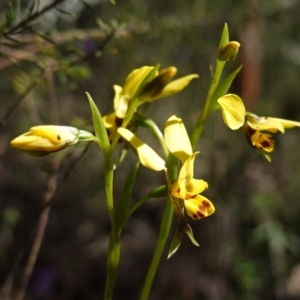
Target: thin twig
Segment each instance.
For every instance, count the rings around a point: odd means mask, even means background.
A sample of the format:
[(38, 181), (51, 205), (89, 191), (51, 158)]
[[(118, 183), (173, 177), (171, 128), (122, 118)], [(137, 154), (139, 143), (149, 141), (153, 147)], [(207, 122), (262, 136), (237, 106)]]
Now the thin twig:
[[(54, 201), (64, 186), (75, 170), (75, 169), (80, 161), (84, 156), (87, 152), (91, 143), (89, 143), (78, 156), (74, 157), (70, 157), (70, 161), (68, 166), (63, 175), (61, 179), (56, 182), (61, 181), (57, 186), (55, 193), (51, 200), (43, 204), (42, 208), (35, 214), (34, 219), (38, 219), (33, 227), (34, 228), (38, 227), (38, 223), (40, 222), (40, 217), (45, 209), (50, 206), (51, 206)], [(8, 274), (7, 275), (3, 285), (1, 291), (0, 299), (5, 300), (10, 300), (11, 291), (14, 283), (14, 276), (16, 271), (19, 267), (20, 262), (27, 251), (30, 247), (31, 239), (28, 239), (27, 243), (21, 247), (21, 248), (18, 252), (17, 256)], [(63, 173), (62, 172), (62, 166), (60, 166), (59, 174)], [(30, 236), (34, 235), (34, 231), (32, 228)]]
[(34, 89), (37, 84), (39, 84), (44, 75), (44, 73), (39, 79), (32, 82), (28, 87), (24, 93), (17, 98), (11, 106), (5, 113), (1, 120), (0, 121), (0, 128), (4, 125), (11, 116), (20, 105), (22, 102), (30, 92)]
[(45, 77), (48, 89), (49, 98), (51, 117), (52, 115), (52, 122), (57, 125), (59, 124), (59, 109), (58, 102), (55, 85), (53, 73), (53, 71), (49, 63), (47, 66), (45, 70)]
[[(21, 283), (16, 295), (15, 300), (21, 300), (23, 299), (34, 267), (38, 256), (45, 233), (46, 228), (48, 221), (51, 209), (51, 205), (52, 201), (55, 196), (57, 191), (58, 181), (58, 176), (62, 160), (62, 156), (55, 156), (52, 161), (51, 171), (48, 179), (46, 192), (44, 196), (43, 202), (44, 206), (39, 217), (37, 228), (33, 242), (27, 262), (25, 268), (21, 281)], [(49, 100), (50, 104), (50, 110), (53, 122), (58, 124), (59, 120), (59, 110), (58, 106), (55, 86), (54, 82), (52, 69), (49, 67), (45, 69), (45, 74), (47, 81), (48, 85), (48, 89), (50, 96)]]
[(41, 213), (39, 219), (36, 233), (34, 239), (27, 262), (21, 282), (20, 287), (14, 299), (15, 300), (22, 300), (24, 296), (34, 267), (39, 253), (45, 232), (49, 217), (51, 209), (51, 205), (46, 205), (51, 202), (56, 193), (57, 187), (58, 172), (61, 164), (61, 158), (58, 156), (54, 156), (52, 163), (52, 168), (51, 173), (48, 180), (47, 190), (45, 194), (43, 202), (45, 205)]
[(3, 32), (0, 36), (6, 36), (14, 33), (23, 27), (24, 27), (34, 20), (36, 19), (46, 12), (65, 0), (57, 0), (52, 3), (51, 3), (47, 6), (45, 6), (42, 10), (38, 11), (31, 15), (29, 17), (15, 25), (15, 26)]
[(1, 290), (1, 295), (3, 298), (0, 297), (0, 299), (7, 300), (9, 300), (12, 288), (14, 281), (14, 275), (19, 266), (20, 263), (23, 257), (25, 250), (27, 247), (23, 248), (19, 251), (15, 260), (8, 274), (7, 275)]

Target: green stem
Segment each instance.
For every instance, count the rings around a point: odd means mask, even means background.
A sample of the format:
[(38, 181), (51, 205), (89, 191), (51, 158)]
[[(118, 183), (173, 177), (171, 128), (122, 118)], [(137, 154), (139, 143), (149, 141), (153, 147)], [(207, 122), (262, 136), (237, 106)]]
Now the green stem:
[(172, 202), (168, 199), (167, 199), (165, 208), (161, 224), (157, 242), (155, 249), (149, 269), (142, 290), (139, 300), (147, 300), (152, 286), (153, 281), (159, 265), (165, 245), (170, 231), (173, 218), (173, 212), (174, 210)]
[(113, 296), (113, 293), (114, 285), (117, 273), (117, 268), (119, 263), (120, 255), (120, 240), (119, 238), (115, 238), (113, 230), (111, 230), (109, 241), (108, 251), (107, 264), (107, 274), (105, 292), (104, 299), (107, 300), (111, 300)]
[(195, 151), (196, 146), (201, 135), (204, 127), (204, 124), (208, 116), (210, 106), (212, 98), (213, 95), (217, 87), (221, 77), (223, 69), (226, 63), (227, 62), (222, 62), (218, 60), (217, 60), (215, 73), (214, 71), (212, 82), (206, 99), (204, 107), (200, 114), (193, 131), (191, 139), (191, 142), (193, 150)]
[[(120, 256), (120, 237), (118, 234), (117, 224), (115, 214), (114, 202), (113, 193), (113, 185), (114, 173), (113, 160), (112, 155), (115, 148), (120, 137), (118, 133), (114, 139), (110, 147), (106, 157), (105, 166), (105, 184), (107, 203), (111, 224), (111, 231), (110, 235), (108, 251), (107, 256), (107, 272), (105, 292), (104, 300), (111, 300), (113, 293), (113, 289), (116, 277)], [(129, 106), (128, 111), (121, 127), (126, 127), (130, 121), (134, 112), (135, 112), (137, 106), (137, 102), (136, 102)]]
[(163, 133), (161, 131), (155, 122), (151, 119), (139, 114), (135, 114), (134, 119), (136, 123), (151, 130), (154, 134), (158, 140), (161, 146), (163, 151), (166, 158), (169, 156), (169, 151), (166, 145)]
[[(156, 273), (162, 256), (165, 245), (169, 236), (170, 231), (174, 213), (174, 207), (172, 201), (167, 196), (167, 199), (163, 216), (157, 241), (153, 256), (148, 271), (141, 293), (139, 300), (144, 300), (148, 299), (149, 295), (153, 282)], [(178, 162), (176, 157), (171, 154), (169, 154), (167, 158), (168, 172), (168, 176), (171, 181), (175, 180), (178, 176)]]
[(113, 293), (113, 289), (116, 277), (117, 269), (119, 261), (120, 255), (120, 243), (119, 238), (117, 232), (117, 228), (116, 224), (114, 207), (113, 196), (113, 176), (114, 174), (113, 169), (113, 165), (112, 156), (109, 154), (112, 153), (112, 149), (113, 143), (107, 156), (105, 167), (105, 183), (107, 203), (109, 213), (111, 222), (111, 230), (110, 234), (108, 251), (107, 256), (107, 269), (106, 284), (105, 291), (104, 300), (111, 300)]

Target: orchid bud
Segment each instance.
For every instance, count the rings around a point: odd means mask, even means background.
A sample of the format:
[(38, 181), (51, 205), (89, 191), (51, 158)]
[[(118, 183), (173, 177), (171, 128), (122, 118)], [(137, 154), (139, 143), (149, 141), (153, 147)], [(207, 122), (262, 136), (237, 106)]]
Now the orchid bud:
[(235, 41), (232, 41), (228, 43), (220, 48), (218, 54), (218, 60), (223, 61), (225, 61), (234, 60), (238, 52), (241, 44)]
[(85, 141), (94, 140), (95, 138), (92, 134), (86, 131), (80, 130), (74, 127), (67, 126), (45, 125), (37, 126), (31, 127), (29, 131), (19, 136), (11, 141), (10, 145), (14, 148), (32, 155), (37, 156), (43, 156), (66, 148), (75, 144), (79, 141)]

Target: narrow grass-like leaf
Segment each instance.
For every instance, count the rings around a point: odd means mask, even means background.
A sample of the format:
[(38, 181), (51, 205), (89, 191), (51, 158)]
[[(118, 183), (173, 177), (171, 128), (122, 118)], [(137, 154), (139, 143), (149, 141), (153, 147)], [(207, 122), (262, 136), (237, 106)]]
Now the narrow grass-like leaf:
[(174, 237), (171, 243), (169, 250), (168, 257), (167, 256), (168, 260), (172, 255), (176, 253), (176, 252), (179, 248), (181, 244), (183, 229), (182, 231), (182, 227), (178, 226)]
[(122, 148), (114, 164), (114, 171), (118, 166), (118, 165), (122, 163), (122, 162), (125, 158), (128, 152), (128, 148), (127, 147), (123, 147), (125, 148)]
[(130, 209), (128, 213), (127, 218), (137, 209), (145, 202), (149, 199), (154, 198), (162, 198), (167, 196), (168, 194), (168, 190), (166, 185), (162, 185), (162, 186), (157, 187), (152, 190), (145, 196), (137, 201)]
[(192, 243), (196, 246), (200, 246), (196, 240), (195, 239), (193, 235), (193, 233), (192, 229), (189, 224), (186, 224), (183, 229), (186, 233), (190, 239)]
[(128, 209), (129, 211), (130, 200), (132, 196), (132, 191), (136, 176), (140, 163), (138, 161), (132, 169), (125, 184), (122, 192), (120, 201), (117, 208), (116, 213), (117, 229), (119, 233), (120, 234), (123, 227), (124, 227), (127, 217)]
[(228, 42), (229, 44), (229, 32), (228, 27), (226, 22), (225, 25), (224, 25), (220, 41), (219, 48), (227, 44)]
[[(219, 82), (219, 80), (221, 77), (223, 69), (226, 63), (226, 61), (221, 61), (217, 59), (216, 61), (216, 65), (214, 74), (213, 83), (213, 89), (215, 89)], [(229, 41), (229, 33), (227, 24), (225, 23), (222, 33), (219, 46), (219, 49), (223, 46), (227, 44)]]
[(92, 113), (92, 116), (93, 124), (96, 136), (98, 139), (99, 145), (105, 156), (106, 156), (109, 150), (110, 146), (109, 139), (107, 133), (102, 117), (95, 103), (92, 98), (88, 92), (86, 92), (90, 105)]
[(207, 114), (210, 114), (221, 107), (219, 105), (217, 102), (217, 101), (219, 98), (227, 93), (231, 85), (237, 74), (238, 74), (242, 67), (242, 65), (241, 65), (227, 76), (217, 87), (212, 97), (212, 100), (209, 109), (209, 113)]

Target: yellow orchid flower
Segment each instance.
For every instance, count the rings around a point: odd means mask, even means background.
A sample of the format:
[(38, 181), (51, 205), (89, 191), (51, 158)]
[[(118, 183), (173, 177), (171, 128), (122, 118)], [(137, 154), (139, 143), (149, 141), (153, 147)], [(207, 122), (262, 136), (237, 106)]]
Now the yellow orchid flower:
[(194, 219), (199, 219), (211, 215), (215, 210), (213, 204), (206, 198), (199, 194), (208, 188), (207, 182), (203, 180), (193, 178), (193, 172), (194, 160), (197, 153), (194, 153), (193, 155), (187, 158), (187, 159), (181, 168), (178, 179), (172, 183), (170, 191), (171, 196), (178, 198), (184, 201), (185, 207), (189, 216)]
[(275, 143), (271, 134), (278, 132), (284, 133), (287, 128), (300, 127), (300, 122), (292, 121), (278, 118), (268, 117), (261, 117), (246, 111), (245, 107), (241, 98), (234, 94), (228, 94), (218, 99), (218, 102), (222, 109), (223, 120), (230, 129), (235, 130), (242, 127), (247, 139), (251, 145), (257, 149), (270, 161), (269, 153), (271, 153), (274, 149)]
[[(206, 198), (199, 194), (208, 188), (208, 184), (203, 180), (195, 179), (193, 178), (194, 170), (194, 162), (197, 152), (193, 153), (190, 141), (183, 123), (181, 119), (177, 118), (176, 116), (172, 116), (167, 121), (165, 127), (165, 141), (170, 152), (180, 160), (182, 164), (178, 179), (171, 183), (170, 182), (169, 191), (171, 196), (181, 200), (185, 207), (189, 216), (194, 219), (199, 219), (203, 217), (211, 215), (215, 210), (213, 204)], [(142, 164), (146, 167), (156, 171), (160, 171), (166, 169), (165, 162), (155, 151), (139, 139), (130, 131), (124, 128), (120, 128), (116, 131), (135, 148)], [(177, 214), (181, 212), (176, 209)]]
[(173, 116), (167, 120), (165, 127), (165, 141), (170, 152), (180, 160), (182, 164), (178, 179), (171, 184), (170, 191), (171, 196), (182, 200), (189, 216), (194, 219), (199, 219), (211, 215), (215, 210), (214, 205), (205, 197), (199, 194), (208, 188), (208, 184), (203, 180), (195, 179), (193, 178), (194, 172), (194, 161), (198, 152), (194, 153), (192, 152), (192, 148), (186, 129), (181, 119)]
[(126, 79), (123, 87), (116, 85), (113, 86), (115, 91), (114, 102), (114, 112), (103, 117), (103, 120), (106, 128), (108, 129), (110, 142), (112, 141), (127, 112), (130, 101), (135, 98), (138, 98), (141, 103), (146, 102), (151, 102), (160, 98), (166, 97), (179, 92), (187, 86), (191, 80), (199, 76), (196, 74), (191, 74), (172, 81), (171, 80), (175, 75), (178, 70), (174, 67), (169, 67), (159, 72), (154, 66), (144, 66), (131, 72)]
[(14, 148), (32, 155), (41, 156), (64, 149), (75, 144), (80, 140), (88, 141), (91, 140), (95, 140), (95, 137), (90, 133), (73, 127), (67, 126), (46, 125), (37, 126), (31, 127), (29, 131), (19, 136), (11, 141), (10, 145)]

